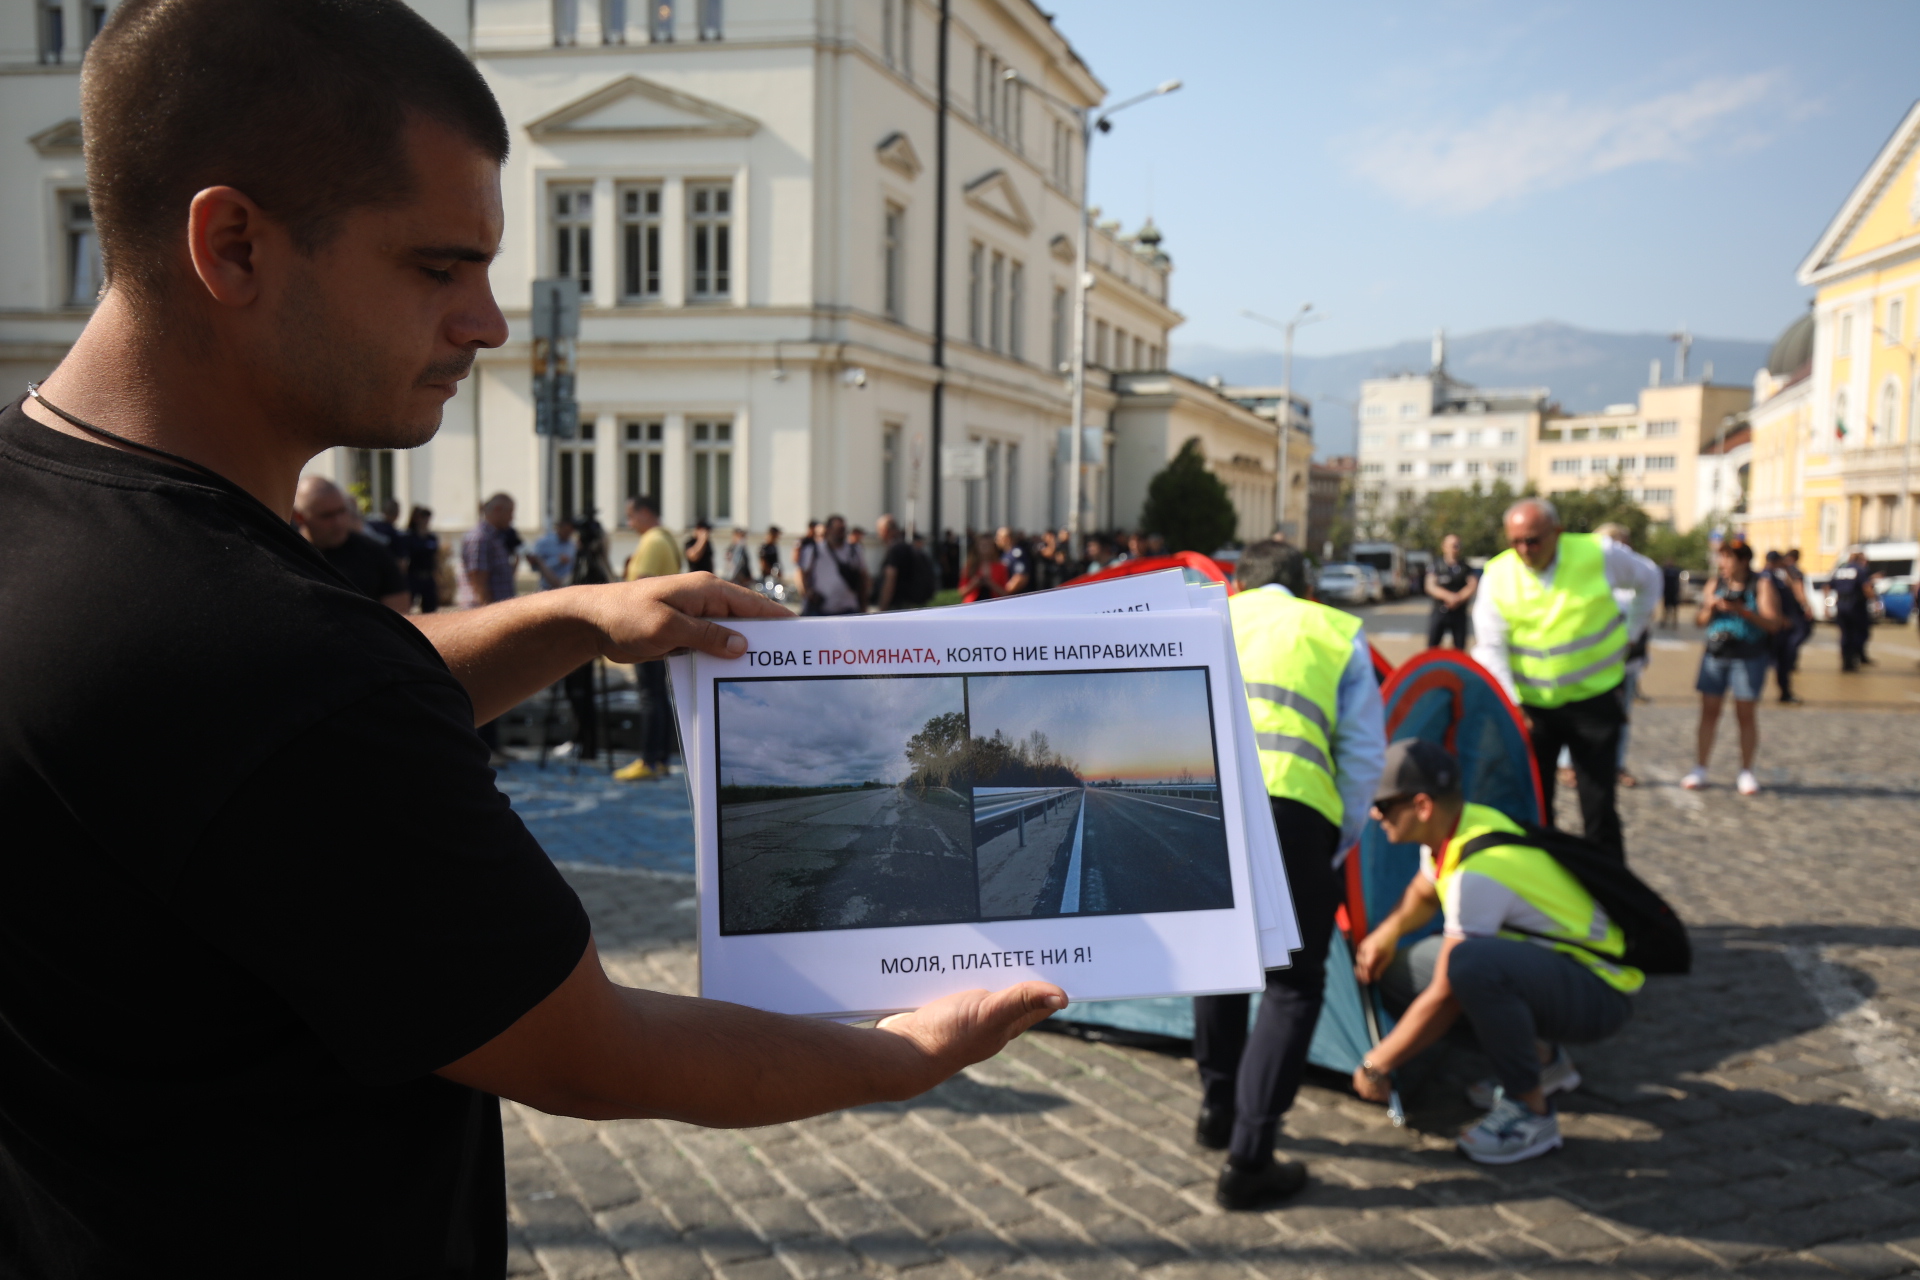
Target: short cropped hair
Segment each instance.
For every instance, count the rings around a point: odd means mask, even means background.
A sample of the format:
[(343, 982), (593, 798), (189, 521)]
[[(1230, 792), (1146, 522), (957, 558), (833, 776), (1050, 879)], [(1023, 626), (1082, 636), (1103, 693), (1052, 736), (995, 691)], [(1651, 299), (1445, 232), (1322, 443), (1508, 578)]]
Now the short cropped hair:
[(82, 75), (82, 123), (91, 208), (109, 284), (127, 283), (150, 300), (160, 297), (196, 191), (223, 184), (238, 189), (286, 227), (300, 250), (312, 255), (332, 237), (344, 215), (356, 208), (405, 202), (416, 187), (405, 148), (405, 127), (413, 118), (428, 118), (462, 134), (497, 162), (507, 155), (509, 131), (482, 76), (460, 49), (400, 0), (124, 0), (89, 48)]
[(1307, 593), (1306, 561), (1301, 551), (1291, 545), (1272, 541), (1251, 543), (1243, 550), (1235, 568), (1235, 580), (1242, 590), (1251, 590), (1278, 583), (1297, 596), (1305, 597)]
[(649, 495), (639, 495), (630, 497), (625, 501), (628, 511), (643, 510), (658, 518), (659, 514), (659, 503)]

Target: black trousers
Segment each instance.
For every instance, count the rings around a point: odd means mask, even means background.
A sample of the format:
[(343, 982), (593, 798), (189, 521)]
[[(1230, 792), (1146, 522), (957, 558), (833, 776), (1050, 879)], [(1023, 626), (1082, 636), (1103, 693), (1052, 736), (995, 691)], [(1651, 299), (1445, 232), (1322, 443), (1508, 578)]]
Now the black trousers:
[(1840, 634), (1840, 650), (1843, 670), (1854, 671), (1866, 657), (1867, 642), (1871, 627), (1870, 614), (1863, 608), (1859, 610), (1836, 610), (1836, 620)]
[(1249, 1035), (1247, 994), (1194, 998), (1194, 1051), (1208, 1108), (1232, 1110), (1236, 1117), (1228, 1155), (1235, 1164), (1247, 1168), (1270, 1162), (1280, 1118), (1292, 1106), (1304, 1073), (1309, 1045), (1323, 1004), (1327, 961), (1336, 910), (1342, 900), (1340, 879), (1331, 862), (1338, 851), (1339, 829), (1316, 809), (1289, 799), (1269, 798), (1302, 937), (1302, 949), (1293, 954), (1291, 968), (1269, 970), (1257, 1018)]
[(641, 735), (640, 756), (651, 769), (664, 765), (671, 753), (674, 733), (665, 660), (639, 663), (637, 667)]
[(1786, 627), (1774, 633), (1771, 639), (1774, 661), (1774, 671), (1781, 699), (1793, 698), (1792, 681), (1797, 669), (1800, 650), (1810, 633), (1810, 623), (1803, 617), (1794, 617)]
[(1434, 610), (1430, 617), (1427, 642), (1428, 648), (1438, 648), (1444, 637), (1451, 635), (1454, 649), (1463, 651), (1467, 648), (1468, 610), (1464, 607), (1457, 610)]
[(595, 664), (590, 661), (564, 676), (564, 691), (575, 720), (574, 744), (588, 760), (597, 757), (599, 744), (599, 730), (594, 685)]
[(1625, 861), (1623, 834), (1616, 801), (1620, 737), (1626, 715), (1616, 688), (1587, 699), (1552, 708), (1522, 707), (1532, 724), (1531, 743), (1546, 802), (1545, 825), (1553, 825), (1557, 759), (1563, 746), (1567, 749), (1573, 763), (1585, 835)]

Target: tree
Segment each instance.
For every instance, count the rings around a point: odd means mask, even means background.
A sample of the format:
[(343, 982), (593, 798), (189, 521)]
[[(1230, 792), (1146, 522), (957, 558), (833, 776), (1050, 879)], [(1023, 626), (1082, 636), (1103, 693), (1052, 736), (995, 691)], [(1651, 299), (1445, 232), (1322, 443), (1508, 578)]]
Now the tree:
[(1169, 551), (1190, 550), (1210, 554), (1233, 539), (1238, 519), (1225, 485), (1207, 469), (1197, 436), (1187, 440), (1166, 467), (1151, 479), (1140, 519), (1143, 533), (1158, 533), (1165, 538)]

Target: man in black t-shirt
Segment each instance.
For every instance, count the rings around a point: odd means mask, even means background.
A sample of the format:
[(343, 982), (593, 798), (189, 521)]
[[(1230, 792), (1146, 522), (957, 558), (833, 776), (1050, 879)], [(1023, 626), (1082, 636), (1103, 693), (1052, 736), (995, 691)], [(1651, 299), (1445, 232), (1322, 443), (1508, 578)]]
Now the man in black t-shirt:
[(875, 600), (877, 608), (883, 612), (922, 607), (930, 600), (933, 592), (926, 561), (906, 539), (898, 521), (891, 514), (884, 514), (876, 523), (876, 530), (885, 548)]
[[(711, 619), (785, 616), (753, 592), (689, 575), (543, 591), (464, 613), (403, 617), (364, 595), (288, 524), (301, 467), (328, 448), (411, 448), (429, 439), (476, 354), (509, 338), (487, 278), (502, 237), (506, 123), (469, 58), (398, 0), (123, 0), (87, 51), (82, 94), (91, 206), (106, 268), (105, 291), (70, 353), (30, 398), (0, 408), (0, 611), (7, 645), (0, 666), (0, 948), (0, 1276), (501, 1277), (507, 1264), (500, 1097), (562, 1115), (754, 1126), (921, 1093), (1066, 1003), (1051, 983), (955, 994), (865, 1030), (616, 986), (604, 973), (579, 901), (495, 785), (475, 728), (593, 658), (643, 662), (680, 648), (737, 656), (746, 641)], [(133, 771), (101, 768), (99, 727), (116, 722), (163, 727), (168, 742)]]
[(1425, 591), (1433, 600), (1428, 633), (1428, 648), (1438, 648), (1443, 638), (1451, 635), (1456, 650), (1466, 650), (1470, 604), (1478, 584), (1478, 574), (1463, 560), (1461, 538), (1449, 533), (1441, 542), (1441, 557), (1426, 575)]
[(411, 591), (392, 553), (372, 536), (354, 531), (347, 497), (332, 482), (317, 476), (304, 476), (296, 490), (293, 510), (294, 522), (327, 562), (361, 593), (405, 614), (411, 603)]

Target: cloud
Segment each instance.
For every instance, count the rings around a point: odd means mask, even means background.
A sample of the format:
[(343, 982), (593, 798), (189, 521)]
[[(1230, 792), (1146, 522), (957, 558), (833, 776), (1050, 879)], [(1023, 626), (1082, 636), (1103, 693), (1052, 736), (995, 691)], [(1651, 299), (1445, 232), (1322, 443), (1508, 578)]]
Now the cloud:
[[(1349, 167), (1407, 206), (1445, 213), (1467, 213), (1639, 164), (1683, 162), (1691, 158), (1695, 148), (1782, 89), (1783, 76), (1776, 71), (1733, 77), (1711, 77), (1686, 88), (1636, 102), (1605, 104), (1575, 102), (1567, 93), (1551, 94), (1499, 107), (1482, 118), (1461, 126), (1413, 126), (1373, 130), (1349, 142)], [(1762, 135), (1746, 124), (1739, 131), (1740, 145), (1750, 149)]]
[(906, 741), (935, 715), (964, 709), (961, 677), (914, 677), (722, 681), (717, 690), (720, 771), (723, 785), (846, 785), (869, 781), (898, 782), (907, 775)]

